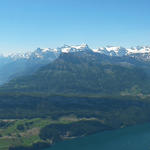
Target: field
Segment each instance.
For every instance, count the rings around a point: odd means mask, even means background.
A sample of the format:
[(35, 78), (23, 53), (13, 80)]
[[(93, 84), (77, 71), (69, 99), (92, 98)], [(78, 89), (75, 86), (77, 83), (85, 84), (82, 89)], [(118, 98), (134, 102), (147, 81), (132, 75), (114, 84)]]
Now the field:
[(83, 120), (95, 120), (94, 118), (88, 119), (84, 118), (80, 119), (78, 119), (74, 116), (69, 116), (71, 117), (63, 117), (58, 120), (53, 120), (50, 118), (45, 118), (25, 119), (20, 119), (0, 120), (0, 126), (1, 124), (0, 133), (0, 150), (8, 150), (10, 146), (23, 146), (28, 147), (33, 145), (33, 143), (44, 142), (39, 136), (40, 130), (46, 126), (52, 124), (67, 124)]

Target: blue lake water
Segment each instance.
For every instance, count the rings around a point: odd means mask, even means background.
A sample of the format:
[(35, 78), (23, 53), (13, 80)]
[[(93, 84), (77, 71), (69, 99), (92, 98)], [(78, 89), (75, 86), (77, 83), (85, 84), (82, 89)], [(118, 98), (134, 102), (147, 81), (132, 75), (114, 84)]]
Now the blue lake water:
[(51, 148), (45, 150), (150, 150), (150, 123), (142, 125), (140, 125), (111, 131), (107, 131), (103, 132), (93, 135), (88, 136), (81, 138), (65, 141), (58, 143), (51, 147)]

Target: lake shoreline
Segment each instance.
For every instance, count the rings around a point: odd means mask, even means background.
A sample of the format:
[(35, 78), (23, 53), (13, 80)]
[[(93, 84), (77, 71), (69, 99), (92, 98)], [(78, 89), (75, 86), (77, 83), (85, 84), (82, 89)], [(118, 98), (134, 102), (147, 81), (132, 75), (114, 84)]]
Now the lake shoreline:
[(58, 144), (59, 145), (60, 143), (67, 142), (74, 140), (79, 140), (83, 138), (89, 137), (90, 136), (94, 136), (100, 134), (113, 132), (117, 131), (116, 132), (121, 130), (128, 129), (136, 127), (144, 126), (145, 125), (150, 124), (150, 122), (146, 122), (148, 123), (136, 124), (137, 125), (122, 126), (120, 128), (116, 128), (108, 129), (95, 133), (93, 133), (83, 136), (79, 136), (75, 137), (65, 138), (62, 140), (55, 142), (54, 142), (50, 144), (51, 143), (41, 142), (33, 144), (31, 147), (18, 146), (20, 147), (10, 147), (9, 150), (48, 150)]
[[(66, 144), (71, 144), (69, 143), (73, 144), (76, 143), (77, 145), (78, 141), (80, 144), (78, 145), (82, 144), (80, 142), (81, 140), (83, 143), (83, 141), (94, 137), (107, 135), (106, 139), (109, 139), (109, 135), (108, 137), (109, 133), (110, 135), (116, 133), (114, 134), (118, 134), (117, 137), (119, 134), (119, 138), (123, 138), (124, 140), (124, 137), (123, 136), (132, 135), (132, 137), (136, 137), (139, 134), (143, 132), (148, 132), (149, 130), (149, 136), (150, 134), (150, 122), (147, 123), (134, 125), (123, 128), (116, 129), (110, 130), (106, 130), (95, 134), (84, 136), (86, 137), (79, 137), (71, 140), (67, 140), (56, 143), (50, 147), (45, 149), (40, 149), (43, 150), (57, 150), (57, 148), (59, 145), (64, 146)], [(86, 142), (90, 145), (95, 145), (92, 142), (94, 142), (94, 139), (93, 141), (91, 140), (91, 144), (90, 142)], [(104, 144), (106, 143), (107, 146), (107, 144), (106, 140)], [(112, 141), (114, 140), (115, 142), (115, 139), (112, 139)], [(104, 145), (103, 145), (104, 147), (106, 146)], [(146, 130), (149, 129), (148, 131)], [(149, 142), (150, 144), (150, 139)], [(65, 149), (68, 150), (70, 149)], [(131, 149), (126, 149), (129, 150)], [(121, 134), (122, 136), (120, 136)], [(94, 148), (93, 150), (95, 150)], [(102, 140), (102, 137), (101, 138)], [(109, 144), (109, 141), (108, 142)]]

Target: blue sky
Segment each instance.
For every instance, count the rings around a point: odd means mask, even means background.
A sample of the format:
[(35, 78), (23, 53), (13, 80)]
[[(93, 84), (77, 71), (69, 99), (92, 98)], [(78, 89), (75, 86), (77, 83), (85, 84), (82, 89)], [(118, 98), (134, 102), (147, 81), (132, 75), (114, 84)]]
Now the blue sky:
[(102, 46), (110, 45), (123, 46), (127, 47), (139, 45), (150, 45), (150, 0), (0, 0), (0, 52), (22, 51), (26, 51), (33, 50), (38, 47), (53, 47), (62, 46), (63, 44), (74, 45), (78, 44), (87, 43), (90, 47), (95, 48)]

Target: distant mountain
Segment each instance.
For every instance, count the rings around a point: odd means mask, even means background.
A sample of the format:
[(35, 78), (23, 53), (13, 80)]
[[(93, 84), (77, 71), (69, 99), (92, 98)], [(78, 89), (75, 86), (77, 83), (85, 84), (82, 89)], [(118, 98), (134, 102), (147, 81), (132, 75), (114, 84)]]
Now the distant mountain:
[(140, 48), (140, 46), (129, 48), (120, 47), (108, 46), (109, 47), (105, 47), (93, 50), (95, 52), (111, 56), (125, 56), (134, 57), (141, 60), (150, 61), (150, 47), (148, 46), (141, 46)]
[(139, 61), (134, 58), (129, 57), (125, 56), (121, 57), (113, 57), (97, 53), (95, 53), (89, 49), (85, 49), (85, 51), (81, 51), (69, 53), (63, 53), (55, 60), (51, 63), (41, 68), (35, 73), (31, 75), (18, 78), (12, 80), (7, 84), (4, 85), (1, 89), (2, 91), (31, 92), (44, 92), (54, 94), (64, 94), (68, 93), (73, 94), (120, 94), (124, 95), (133, 94), (135, 95), (140, 94), (149, 94), (150, 89), (150, 85), (149, 64)]
[(53, 49), (49, 48), (41, 49), (42, 48), (38, 48), (33, 52), (27, 53), (21, 54), (23, 53), (15, 54), (9, 54), (5, 56), (0, 56), (0, 84), (1, 84), (5, 83), (14, 78), (18, 76), (27, 75), (31, 74), (35, 72), (41, 67), (57, 59), (61, 54), (66, 53), (85, 52), (92, 52), (102, 54), (113, 57), (125, 57), (123, 56), (135, 58), (140, 61), (145, 61), (149, 62), (150, 60), (150, 47), (137, 47), (128, 49), (121, 47), (117, 47), (109, 46), (101, 48), (96, 49), (92, 49), (86, 44), (82, 44), (77, 46), (72, 46), (64, 45), (64, 46)]
[(42, 66), (47, 64), (54, 60), (58, 57), (58, 53), (55, 53), (49, 49), (47, 51), (44, 49), (42, 49), (38, 48), (38, 49), (31, 53), (19, 54), (10, 54), (7, 56), (1, 56), (0, 59), (0, 64), (1, 62), (0, 69), (0, 84), (2, 84), (10, 80), (15, 77), (27, 74), (31, 74), (33, 73)]

